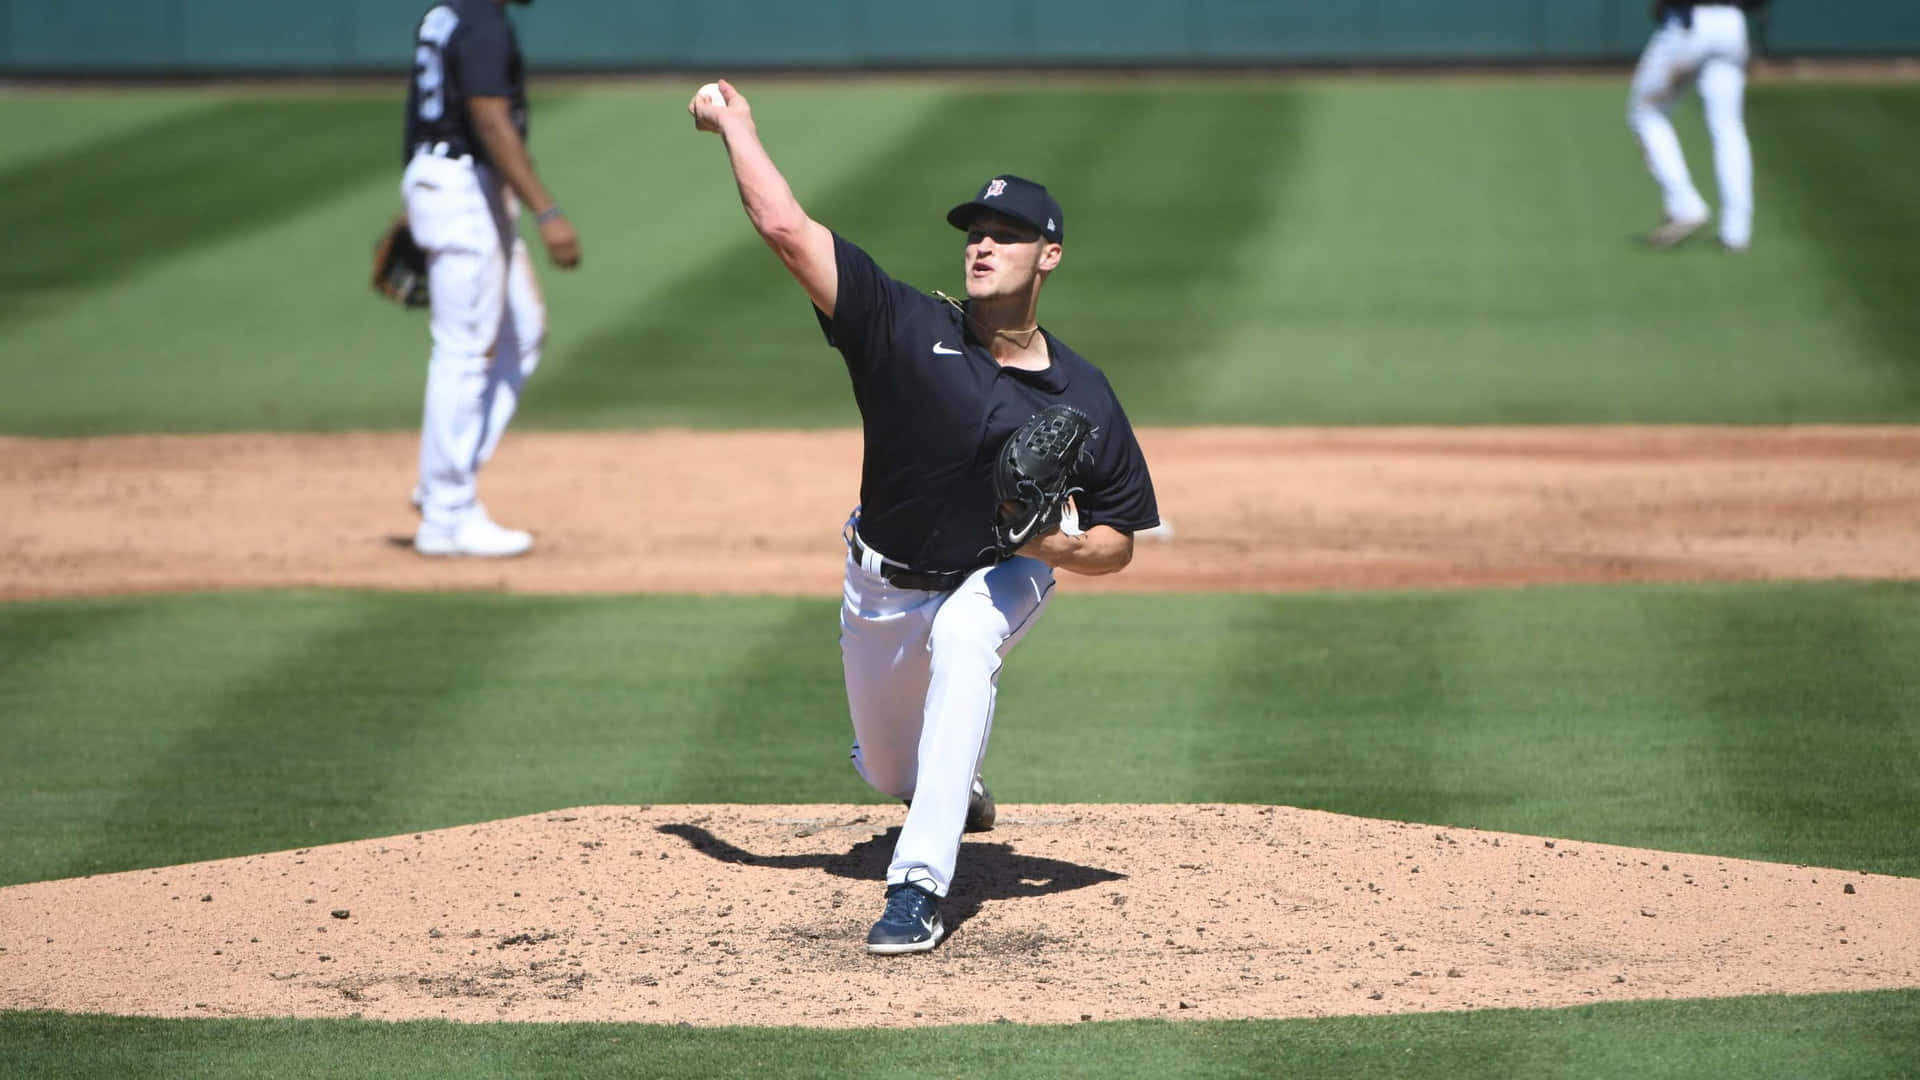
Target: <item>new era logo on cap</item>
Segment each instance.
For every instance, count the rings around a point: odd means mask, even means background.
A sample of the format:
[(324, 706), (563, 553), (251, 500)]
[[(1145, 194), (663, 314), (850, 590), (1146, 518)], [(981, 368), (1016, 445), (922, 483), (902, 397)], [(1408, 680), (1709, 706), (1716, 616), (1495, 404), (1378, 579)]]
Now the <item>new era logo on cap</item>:
[(950, 224), (961, 230), (967, 230), (981, 209), (989, 209), (996, 213), (1025, 223), (1042, 233), (1045, 238), (1057, 243), (1064, 240), (1064, 215), (1059, 204), (1043, 185), (1011, 174), (1003, 174), (989, 180), (974, 198), (953, 208), (946, 217)]

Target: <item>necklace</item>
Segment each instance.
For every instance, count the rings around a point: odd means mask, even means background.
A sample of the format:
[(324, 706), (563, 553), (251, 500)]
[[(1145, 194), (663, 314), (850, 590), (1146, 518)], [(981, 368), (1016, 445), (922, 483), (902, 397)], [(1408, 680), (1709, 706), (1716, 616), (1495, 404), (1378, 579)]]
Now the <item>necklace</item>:
[[(1037, 323), (1031, 327), (1017, 330), (989, 329), (972, 316), (965, 303), (939, 290), (934, 290), (933, 295), (955, 307), (975, 330), (991, 337), (1004, 337), (1023, 351), (1028, 350), (1039, 330)], [(1015, 335), (1025, 334), (1024, 341), (1017, 339)]]
[[(997, 337), (1003, 337), (1012, 342), (1023, 351), (1028, 350), (1039, 329), (1037, 325), (1022, 331), (1000, 330), (994, 330), (993, 335)], [(1015, 334), (1025, 333), (1026, 337), (1024, 341), (1016, 341)]]

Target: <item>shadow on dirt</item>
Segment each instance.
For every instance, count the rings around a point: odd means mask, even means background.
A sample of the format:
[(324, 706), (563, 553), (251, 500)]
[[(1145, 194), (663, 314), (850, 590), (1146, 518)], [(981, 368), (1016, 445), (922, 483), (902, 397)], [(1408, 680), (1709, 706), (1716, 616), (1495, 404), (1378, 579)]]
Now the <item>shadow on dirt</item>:
[[(1010, 843), (966, 841), (961, 845), (954, 887), (939, 908), (950, 936), (987, 901), (1043, 896), (1123, 879), (1125, 874), (1055, 859), (1016, 853)], [(782, 855), (758, 855), (720, 839), (701, 826), (674, 823), (657, 826), (657, 831), (682, 838), (694, 849), (722, 862), (766, 868), (823, 871), (833, 876), (870, 881), (875, 885), (876, 904), (900, 829), (896, 826), (854, 844), (844, 853), (817, 853)]]

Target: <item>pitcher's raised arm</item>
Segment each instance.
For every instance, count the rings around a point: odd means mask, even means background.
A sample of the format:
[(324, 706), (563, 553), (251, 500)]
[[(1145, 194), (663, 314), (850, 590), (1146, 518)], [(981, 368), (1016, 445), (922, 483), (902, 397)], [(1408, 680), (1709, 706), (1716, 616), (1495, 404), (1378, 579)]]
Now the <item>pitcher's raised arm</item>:
[(728, 81), (717, 82), (725, 104), (716, 104), (697, 92), (687, 106), (697, 129), (721, 135), (744, 208), (754, 228), (805, 290), (817, 308), (831, 318), (839, 290), (832, 232), (808, 216), (760, 141), (748, 101)]

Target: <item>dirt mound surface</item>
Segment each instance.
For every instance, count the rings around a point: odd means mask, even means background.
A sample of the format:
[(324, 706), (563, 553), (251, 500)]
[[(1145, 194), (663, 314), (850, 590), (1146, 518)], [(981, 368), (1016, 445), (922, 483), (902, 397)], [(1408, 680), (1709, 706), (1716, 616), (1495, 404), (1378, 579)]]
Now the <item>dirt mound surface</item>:
[(0, 1007), (164, 1016), (268, 1016), (678, 1022), (706, 1025), (912, 1026), (1000, 1020), (1055, 1023), (1149, 1017), (1274, 1018), (1920, 986), (1920, 940), (1911, 931), (1920, 880), (1251, 806), (1003, 805), (1000, 827), (966, 839), (957, 889), (942, 908), (952, 935), (935, 953), (882, 959), (863, 952), (901, 811), (893, 806), (585, 807), (428, 833), (0, 889)]
[[(858, 497), (859, 437), (851, 431), (719, 433), (666, 431), (510, 434), (482, 482), (495, 517), (537, 533), (535, 553), (514, 561), (427, 560), (409, 550), (415, 438), (406, 434), (0, 439), (0, 598), (237, 587), (322, 586), (558, 592), (647, 592), (838, 595), (842, 522)], [(1063, 590), (1177, 591), (1516, 585), (1529, 583), (1810, 578), (1920, 578), (1920, 427), (1599, 427), (1483, 429), (1160, 429), (1141, 432), (1169, 530), (1142, 540), (1134, 565), (1110, 579), (1062, 575)]]

